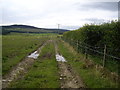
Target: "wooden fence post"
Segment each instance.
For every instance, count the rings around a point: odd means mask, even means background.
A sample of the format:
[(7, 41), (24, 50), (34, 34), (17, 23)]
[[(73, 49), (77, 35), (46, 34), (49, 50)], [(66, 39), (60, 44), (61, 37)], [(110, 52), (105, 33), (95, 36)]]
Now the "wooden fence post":
[(87, 52), (87, 47), (85, 47), (85, 59), (89, 58), (88, 57)]
[(77, 53), (78, 51), (78, 39), (77, 41)]
[(105, 44), (104, 51), (103, 62), (103, 67), (105, 67), (105, 63), (106, 55), (106, 46)]

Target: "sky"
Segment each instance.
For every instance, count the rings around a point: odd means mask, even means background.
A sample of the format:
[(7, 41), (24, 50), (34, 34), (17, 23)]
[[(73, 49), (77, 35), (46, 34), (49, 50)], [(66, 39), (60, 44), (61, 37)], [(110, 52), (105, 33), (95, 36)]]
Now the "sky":
[(0, 25), (9, 25), (18, 24), (29, 25), (38, 27), (43, 28), (57, 28), (59, 23), (61, 29), (66, 29), (73, 30), (77, 29), (85, 24), (95, 23), (96, 24), (100, 24), (104, 22), (109, 22), (109, 21), (118, 19), (118, 0), (78, 0), (0, 0)]

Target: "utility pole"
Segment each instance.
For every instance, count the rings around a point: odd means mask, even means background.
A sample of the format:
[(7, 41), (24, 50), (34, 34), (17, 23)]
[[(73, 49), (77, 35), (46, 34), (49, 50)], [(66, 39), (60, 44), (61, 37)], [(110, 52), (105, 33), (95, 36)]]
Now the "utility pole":
[(58, 33), (59, 35), (59, 30), (60, 24), (58, 24)]
[(59, 23), (58, 26), (58, 30), (60, 26), (60, 25)]

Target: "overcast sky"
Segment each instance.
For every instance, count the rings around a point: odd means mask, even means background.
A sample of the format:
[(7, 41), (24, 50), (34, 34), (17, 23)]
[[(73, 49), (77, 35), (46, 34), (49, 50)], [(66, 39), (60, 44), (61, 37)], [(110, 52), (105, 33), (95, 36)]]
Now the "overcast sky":
[(76, 29), (87, 23), (99, 23), (106, 22), (112, 20), (118, 19), (118, 0), (88, 0), (90, 1), (84, 0), (3, 0), (1, 1), (0, 2), (0, 9), (1, 13), (0, 16), (2, 20), (2, 22), (0, 22), (0, 25), (7, 25), (18, 24), (22, 24), (36, 26), (42, 28), (57, 28), (57, 24), (60, 24), (60, 28), (69, 29)]

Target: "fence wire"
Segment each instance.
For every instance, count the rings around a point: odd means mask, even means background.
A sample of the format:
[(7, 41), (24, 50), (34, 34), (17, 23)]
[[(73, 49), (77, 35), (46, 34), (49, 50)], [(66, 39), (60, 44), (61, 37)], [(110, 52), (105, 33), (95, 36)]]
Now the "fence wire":
[[(95, 49), (100, 49), (98, 48), (102, 49), (101, 48), (104, 50), (104, 48), (103, 47), (96, 47), (89, 45), (85, 43), (80, 42), (80, 41), (66, 40), (64, 40), (70, 43), (71, 45), (72, 43), (76, 46), (78, 47), (76, 48), (81, 47), (88, 50), (93, 51), (102, 55), (104, 55), (104, 52), (103, 52), (96, 50)], [(105, 53), (106, 56), (116, 59), (120, 60), (120, 58), (112, 55), (106, 54)], [(91, 47), (92, 47), (92, 48), (91, 49)], [(94, 48), (94, 49), (93, 49), (93, 48)]]

